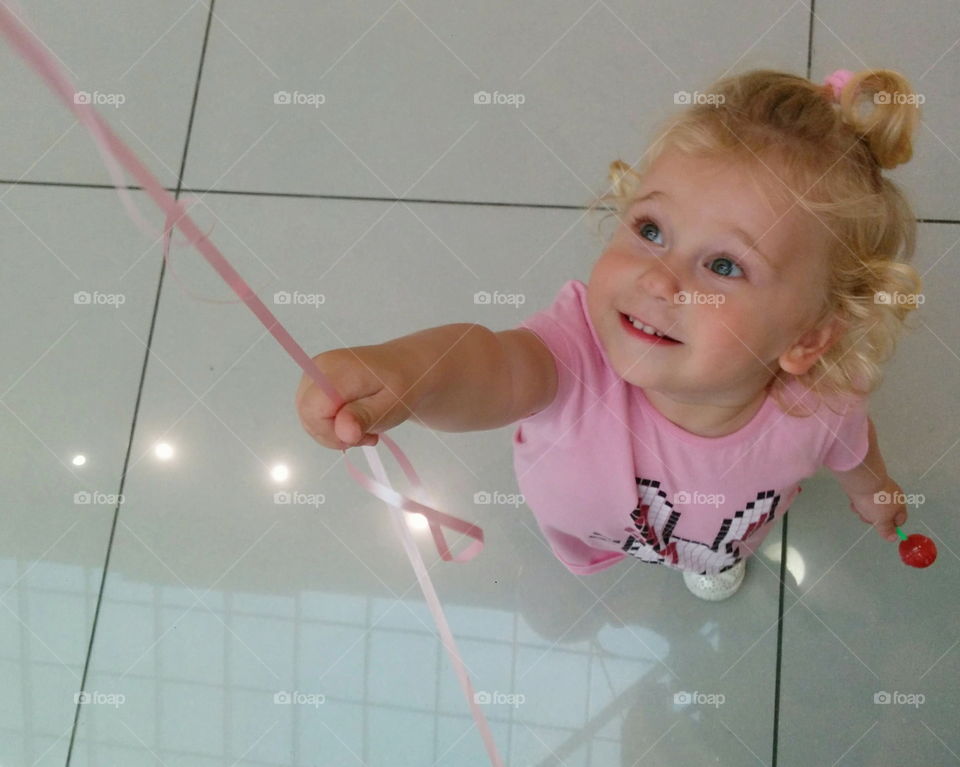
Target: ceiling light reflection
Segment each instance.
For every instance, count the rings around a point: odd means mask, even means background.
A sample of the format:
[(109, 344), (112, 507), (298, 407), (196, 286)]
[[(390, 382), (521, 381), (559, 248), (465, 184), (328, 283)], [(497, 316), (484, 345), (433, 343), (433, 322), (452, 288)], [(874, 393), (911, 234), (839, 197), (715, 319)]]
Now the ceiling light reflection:
[(428, 521), (424, 515), (419, 513), (408, 513), (406, 516), (408, 526), (414, 530), (423, 530), (429, 527)]
[[(804, 560), (802, 556), (796, 548), (788, 544), (787, 547), (787, 560), (786, 569), (794, 579), (797, 586), (801, 585), (805, 576), (806, 568)], [(764, 556), (776, 563), (779, 563), (781, 559), (781, 543), (777, 542), (766, 547), (763, 552)]]

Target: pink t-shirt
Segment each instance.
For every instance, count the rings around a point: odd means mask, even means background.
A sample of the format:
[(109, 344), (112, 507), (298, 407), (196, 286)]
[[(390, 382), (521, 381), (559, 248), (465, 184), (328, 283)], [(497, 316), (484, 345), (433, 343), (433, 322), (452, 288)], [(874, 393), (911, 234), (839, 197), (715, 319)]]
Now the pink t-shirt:
[[(850, 397), (834, 405), (835, 413), (824, 403), (808, 418), (785, 415), (770, 395), (750, 422), (734, 433), (719, 437), (700, 437), (674, 424), (653, 407), (641, 389), (622, 380), (612, 368), (588, 315), (585, 284), (572, 279), (561, 288), (553, 305), (525, 319), (519, 326), (535, 332), (555, 355), (558, 379), (557, 397), (545, 409), (520, 421), (513, 435), (514, 466), (520, 490), (557, 558), (575, 574), (590, 574), (606, 568), (629, 555), (651, 563), (708, 574), (720, 573), (754, 552), (800, 491), (799, 481), (814, 474), (823, 465), (840, 472), (859, 466), (869, 449), (866, 401)], [(799, 396), (808, 410), (818, 399), (791, 380), (787, 403)]]

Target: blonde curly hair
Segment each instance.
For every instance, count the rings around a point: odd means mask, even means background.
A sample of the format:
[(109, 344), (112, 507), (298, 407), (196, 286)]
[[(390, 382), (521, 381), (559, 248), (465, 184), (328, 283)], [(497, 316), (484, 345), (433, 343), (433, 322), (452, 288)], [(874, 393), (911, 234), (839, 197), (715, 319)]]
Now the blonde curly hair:
[[(640, 180), (664, 149), (671, 146), (689, 156), (742, 159), (751, 168), (775, 169), (783, 184), (766, 184), (772, 196), (801, 205), (833, 231), (828, 258), (831, 272), (811, 328), (837, 317), (843, 329), (839, 338), (804, 375), (795, 376), (778, 369), (767, 387), (783, 412), (803, 417), (812, 414), (787, 407), (784, 397), (790, 379), (829, 402), (835, 397), (868, 396), (882, 384), (882, 364), (891, 356), (907, 315), (914, 310), (922, 287), (919, 273), (907, 263), (914, 255), (916, 228), (915, 216), (902, 190), (879, 172), (909, 161), (912, 155), (912, 138), (920, 122), (918, 101), (907, 80), (894, 70), (876, 69), (857, 72), (845, 84), (836, 103), (831, 85), (820, 85), (801, 77), (773, 70), (756, 70), (718, 80), (708, 91), (715, 97), (703, 99), (661, 123), (648, 150), (634, 168), (617, 159), (609, 167), (610, 190), (589, 203), (588, 210), (610, 203), (621, 220), (637, 195)], [(861, 113), (867, 97), (876, 95), (867, 114)]]

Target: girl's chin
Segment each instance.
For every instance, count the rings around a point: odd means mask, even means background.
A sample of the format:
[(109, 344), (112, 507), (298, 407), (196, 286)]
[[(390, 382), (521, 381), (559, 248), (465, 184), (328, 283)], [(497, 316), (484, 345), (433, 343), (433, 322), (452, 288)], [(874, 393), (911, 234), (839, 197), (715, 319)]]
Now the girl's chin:
[(657, 374), (657, 370), (650, 365), (644, 366), (650, 360), (634, 360), (625, 359), (616, 361), (611, 365), (618, 377), (628, 383), (641, 388), (651, 388), (664, 383), (661, 376)]

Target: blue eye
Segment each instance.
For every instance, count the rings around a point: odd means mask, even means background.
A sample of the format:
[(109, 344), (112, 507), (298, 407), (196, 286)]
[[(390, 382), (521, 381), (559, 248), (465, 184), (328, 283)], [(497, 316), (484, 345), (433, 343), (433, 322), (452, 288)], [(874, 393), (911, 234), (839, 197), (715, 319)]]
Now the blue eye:
[[(664, 243), (652, 240), (647, 236), (649, 232), (653, 231), (660, 234), (659, 226), (654, 222), (642, 217), (636, 217), (633, 223), (633, 230), (643, 239), (658, 245), (662, 246)], [(731, 265), (719, 271), (712, 270), (716, 275), (727, 277), (731, 276), (731, 269), (735, 269), (740, 272), (732, 277), (747, 276), (738, 262), (726, 256), (718, 256), (710, 261), (711, 265), (717, 262), (724, 262)]]
[[(724, 256), (719, 256), (712, 260), (711, 264), (722, 262), (732, 265), (732, 268), (739, 270), (743, 276), (744, 274), (740, 266), (733, 260)], [(729, 276), (730, 269), (727, 268), (721, 272), (714, 272), (723, 276)]]
[[(634, 222), (634, 228), (641, 238), (650, 240), (646, 237), (645, 232), (648, 232), (652, 228), (659, 232), (659, 228), (655, 223), (638, 218)], [(655, 243), (659, 245), (663, 243)]]

